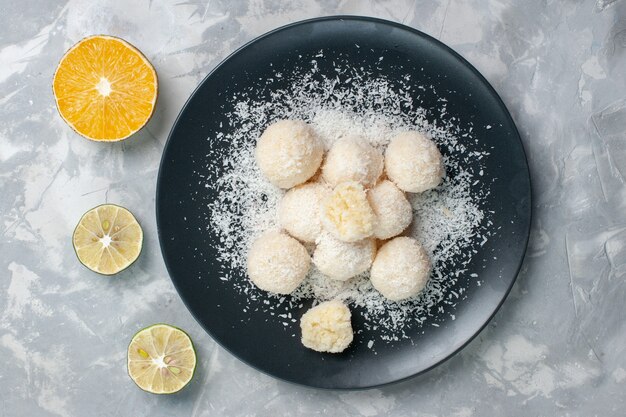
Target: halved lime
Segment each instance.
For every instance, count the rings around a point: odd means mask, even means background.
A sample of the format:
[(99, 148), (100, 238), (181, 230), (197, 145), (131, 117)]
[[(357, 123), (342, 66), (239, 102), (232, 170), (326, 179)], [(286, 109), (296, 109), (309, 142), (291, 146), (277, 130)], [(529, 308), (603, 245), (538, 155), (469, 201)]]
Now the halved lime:
[(155, 324), (139, 331), (132, 339), (128, 348), (128, 371), (131, 378), (141, 389), (154, 394), (171, 394), (179, 391), (187, 385), (193, 377), (196, 365), (196, 353), (190, 337), (182, 330), (166, 324)]
[(135, 217), (125, 208), (110, 203), (93, 208), (82, 216), (73, 234), (73, 245), (80, 262), (91, 270), (104, 275), (113, 275), (127, 268), (137, 259), (141, 251), (143, 239), (143, 232)]

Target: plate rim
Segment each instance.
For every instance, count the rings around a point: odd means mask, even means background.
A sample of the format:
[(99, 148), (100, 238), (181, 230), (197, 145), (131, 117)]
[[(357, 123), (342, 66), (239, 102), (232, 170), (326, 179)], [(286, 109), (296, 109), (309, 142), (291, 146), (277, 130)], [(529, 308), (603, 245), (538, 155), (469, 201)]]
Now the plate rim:
[[(302, 387), (333, 391), (360, 391), (389, 386), (403, 382), (424, 374), (443, 364), (456, 355), (474, 340), (489, 324), (507, 299), (518, 277), (526, 257), (533, 217), (533, 208), (532, 181), (527, 153), (521, 135), (509, 110), (498, 93), (488, 80), (468, 61), (449, 46), (432, 36), (412, 27), (393, 21), (369, 16), (353, 15), (330, 15), (301, 20), (284, 25), (264, 33), (243, 44), (225, 57), (204, 77), (192, 91), (182, 107), (173, 123), (162, 151), (157, 178), (155, 197), (155, 210), (157, 234), (159, 242), (159, 249), (169, 277), (179, 297), (188, 311), (201, 328), (208, 334), (215, 343), (234, 357), (253, 369), (278, 380)], [(488, 90), (505, 112), (505, 116), (512, 126), (512, 131), (519, 142), (521, 151), (526, 168), (528, 187), (523, 193), (528, 196), (528, 225), (524, 233), (525, 237), (521, 256), (515, 269), (515, 273), (502, 298), (490, 313), (488, 318), (466, 341), (430, 366), (410, 375), (380, 383), (353, 387), (323, 387), (290, 380), (266, 371), (242, 358), (214, 337), (212, 332), (199, 319), (180, 292), (179, 285), (172, 277), (172, 272), (169, 264), (164, 254), (164, 239), (161, 226), (159, 205), (163, 170), (167, 152), (172, 143), (172, 137), (180, 120), (196, 94), (215, 72), (234, 56), (256, 43), (279, 32), (301, 25), (325, 21), (344, 21), (371, 22), (390, 26), (410, 32), (415, 35), (424, 38), (438, 46), (458, 60), (477, 77)]]

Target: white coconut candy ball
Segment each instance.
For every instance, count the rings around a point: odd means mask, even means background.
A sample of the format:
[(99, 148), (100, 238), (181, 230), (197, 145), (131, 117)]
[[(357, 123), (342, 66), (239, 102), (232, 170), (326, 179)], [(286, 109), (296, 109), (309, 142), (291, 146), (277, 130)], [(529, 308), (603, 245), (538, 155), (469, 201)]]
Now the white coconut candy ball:
[(376, 218), (374, 213), (368, 201), (366, 192), (363, 186), (357, 182), (351, 181), (342, 183), (335, 187), (330, 195), (325, 201), (322, 207), (322, 224), (325, 229), (338, 239), (345, 242), (355, 242), (366, 238), (372, 236), (374, 230)]
[(263, 234), (254, 242), (248, 253), (247, 268), (248, 275), (253, 283), (259, 288), (266, 291), (279, 294), (290, 294), (300, 285), (305, 278), (310, 268), (310, 256), (302, 244), (295, 239), (283, 233), (276, 231), (271, 231)]
[(368, 200), (376, 216), (376, 223), (374, 229), (374, 237), (385, 240), (398, 235), (404, 231), (410, 224), (413, 218), (412, 206), (407, 199), (404, 193), (400, 190), (390, 181), (384, 180), (378, 184), (368, 192)]
[(386, 243), (380, 248), (372, 265), (370, 279), (373, 286), (386, 298), (393, 301), (400, 301), (416, 295), (426, 286), (431, 270), (431, 263), (428, 255), (422, 246), (414, 239), (407, 237), (396, 237)]
[(350, 181), (355, 181), (360, 183), (367, 187), (374, 185), (382, 173), (384, 165), (384, 161), (382, 153), (365, 141), (365, 139), (358, 137), (345, 137), (336, 141), (332, 146), (326, 156), (325, 162), (322, 167), (322, 176), (333, 187), (343, 182)]
[(300, 325), (302, 334), (301, 341), (304, 346), (319, 352), (339, 353), (346, 349), (353, 340), (353, 330), (351, 324), (351, 313), (347, 306), (339, 300), (334, 300), (321, 303), (307, 311), (301, 318)]
[(313, 256), (313, 262), (321, 273), (335, 280), (345, 281), (359, 274), (369, 270), (376, 254), (376, 244), (374, 240), (370, 238), (355, 242), (343, 242), (335, 238), (328, 233), (323, 233), (318, 241)]
[(400, 189), (408, 192), (417, 193), (432, 189), (440, 184), (445, 173), (441, 154), (436, 144), (422, 133), (415, 131), (399, 133), (390, 142), (385, 153), (385, 167), (387, 175)]
[(292, 236), (303, 242), (307, 242), (311, 243), (316, 241), (320, 235), (322, 229), (321, 220), (321, 207), (323, 202), (330, 194), (330, 189), (324, 185), (317, 183), (308, 183), (303, 185), (297, 186), (288, 191), (281, 200), (278, 211), (280, 225)]
[(301, 120), (281, 120), (269, 126), (257, 141), (256, 150), (256, 161), (261, 171), (271, 183), (281, 188), (290, 188), (296, 185), (304, 183), (316, 173), (320, 166), (322, 161), (324, 150), (323, 144), (311, 127)]

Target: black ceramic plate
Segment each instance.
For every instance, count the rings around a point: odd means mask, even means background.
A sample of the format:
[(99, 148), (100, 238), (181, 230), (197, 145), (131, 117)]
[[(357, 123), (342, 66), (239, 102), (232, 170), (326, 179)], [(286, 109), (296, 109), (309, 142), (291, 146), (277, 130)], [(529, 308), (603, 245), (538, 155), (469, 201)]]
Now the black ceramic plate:
[[(440, 42), (414, 29), (382, 20), (358, 17), (329, 17), (301, 22), (277, 29), (256, 39), (235, 52), (206, 77), (185, 105), (172, 130), (162, 157), (158, 180), (156, 203), (158, 229), (162, 252), (173, 283), (192, 314), (214, 339), (238, 358), (263, 372), (288, 381), (314, 387), (341, 389), (367, 388), (398, 381), (421, 373), (441, 363), (465, 346), (488, 322), (503, 302), (515, 280), (525, 252), (530, 226), (530, 184), (528, 167), (520, 137), (506, 108), (492, 87), (468, 62)], [(408, 327), (409, 339), (389, 344), (377, 343), (375, 352), (367, 347), (367, 341), (376, 336), (364, 331), (357, 335), (352, 346), (341, 355), (319, 354), (300, 346), (298, 322), (286, 330), (281, 322), (273, 320), (265, 312), (243, 311), (248, 302), (247, 297), (219, 278), (215, 249), (209, 244), (217, 240), (207, 220), (207, 204), (214, 191), (198, 180), (197, 174), (207, 170), (207, 164), (222, 170), (220, 163), (207, 158), (208, 148), (229, 145), (215, 137), (229, 122), (225, 115), (234, 105), (227, 99), (239, 89), (248, 88), (280, 71), (287, 74), (318, 50), (324, 50), (324, 59), (318, 60), (319, 71), (332, 73), (333, 59), (348, 59), (355, 68), (364, 67), (391, 80), (409, 73), (414, 84), (433, 86), (437, 92), (422, 91), (415, 99), (434, 116), (442, 98), (448, 101), (446, 118), (455, 117), (463, 130), (472, 127), (478, 143), (467, 145), (491, 150), (484, 160), (484, 181), (490, 183), (490, 195), (480, 204), (483, 211), (491, 211), (492, 235), (474, 256), (467, 271), (479, 271), (479, 277), (461, 276), (458, 285), (465, 288), (465, 297), (458, 302), (453, 312), (455, 319), (434, 309), (431, 318), (424, 325)], [(356, 310), (352, 326), (361, 330), (363, 320)], [(292, 312), (298, 318), (307, 305)], [(274, 87), (288, 88), (279, 82)]]

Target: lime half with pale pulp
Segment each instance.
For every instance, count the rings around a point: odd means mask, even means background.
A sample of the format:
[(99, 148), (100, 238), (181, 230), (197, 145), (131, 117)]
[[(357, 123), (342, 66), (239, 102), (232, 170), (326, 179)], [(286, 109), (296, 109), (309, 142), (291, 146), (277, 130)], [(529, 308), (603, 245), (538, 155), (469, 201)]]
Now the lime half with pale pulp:
[(154, 394), (171, 394), (179, 391), (187, 385), (193, 377), (196, 365), (196, 353), (190, 337), (182, 330), (166, 324), (155, 324), (139, 331), (132, 339), (128, 348), (128, 371), (131, 378), (141, 389)]
[(91, 270), (104, 275), (113, 275), (127, 268), (137, 259), (141, 251), (143, 240), (143, 232), (138, 222), (131, 212), (124, 208), (113, 204), (105, 204), (92, 209), (83, 215), (75, 229), (73, 236), (73, 245), (80, 262)]

